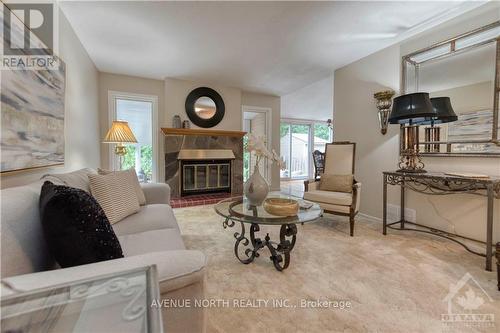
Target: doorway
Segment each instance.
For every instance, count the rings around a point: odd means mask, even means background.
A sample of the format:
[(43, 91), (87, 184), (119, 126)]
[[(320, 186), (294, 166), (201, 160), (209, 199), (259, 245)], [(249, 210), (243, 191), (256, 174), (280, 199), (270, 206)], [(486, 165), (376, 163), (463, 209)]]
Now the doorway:
[[(248, 106), (242, 106), (242, 116), (243, 122), (242, 127), (245, 132), (254, 134), (255, 136), (263, 138), (269, 151), (272, 149), (271, 134), (270, 130), (271, 128), (271, 109), (267, 108)], [(256, 161), (256, 157), (254, 154), (244, 150), (243, 163), (243, 180), (246, 181), (253, 172)], [(271, 165), (267, 159), (263, 159), (259, 166), (259, 171), (269, 184), (271, 184)], [(248, 138), (246, 135), (243, 139), (244, 141), (244, 146), (246, 146)]]

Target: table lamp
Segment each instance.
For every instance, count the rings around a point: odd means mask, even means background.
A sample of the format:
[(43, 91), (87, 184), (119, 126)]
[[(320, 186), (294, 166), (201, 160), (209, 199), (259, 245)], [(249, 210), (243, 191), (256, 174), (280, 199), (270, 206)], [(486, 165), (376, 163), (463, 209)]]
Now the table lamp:
[(127, 154), (127, 149), (124, 143), (137, 143), (137, 140), (134, 135), (126, 121), (113, 121), (112, 125), (104, 138), (103, 143), (112, 143), (116, 144), (115, 149), (115, 154), (119, 156), (120, 160), (120, 170), (121, 168), (122, 157)]
[(440, 152), (440, 144), (428, 144), (427, 142), (440, 142), (440, 135), (441, 127), (433, 125), (447, 123), (456, 121), (458, 118), (454, 111), (452, 107), (451, 102), (449, 97), (436, 97), (430, 99), (433, 107), (436, 112), (436, 117), (432, 117), (427, 119), (423, 124), (430, 125), (430, 127), (425, 127), (425, 152)]
[(419, 153), (419, 125), (438, 115), (434, 109), (430, 100), (429, 93), (419, 92), (417, 93), (406, 94), (395, 98), (393, 102), (393, 107), (389, 119), (389, 124), (400, 124), (401, 131), (400, 134), (400, 153), (399, 172), (421, 173), (426, 172), (424, 169), (424, 164), (421, 160)]

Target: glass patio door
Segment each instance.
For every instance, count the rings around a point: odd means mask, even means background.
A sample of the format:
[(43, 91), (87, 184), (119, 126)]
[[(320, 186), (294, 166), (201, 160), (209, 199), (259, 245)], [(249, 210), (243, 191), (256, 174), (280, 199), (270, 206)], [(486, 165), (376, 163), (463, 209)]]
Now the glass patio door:
[(282, 122), (280, 128), (280, 144), (281, 158), (285, 161), (286, 169), (282, 170), (280, 176), (284, 179), (304, 179), (309, 177), (311, 141), (311, 124), (290, 123)]

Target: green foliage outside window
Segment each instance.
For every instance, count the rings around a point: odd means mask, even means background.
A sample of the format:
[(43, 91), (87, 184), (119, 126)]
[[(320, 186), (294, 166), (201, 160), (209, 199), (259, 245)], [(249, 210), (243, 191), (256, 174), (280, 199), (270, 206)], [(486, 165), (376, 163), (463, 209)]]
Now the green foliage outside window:
[(135, 168), (135, 159), (136, 147), (133, 145), (127, 145), (127, 153), (122, 158), (122, 163), (121, 168), (122, 170), (126, 170), (131, 168)]
[[(143, 172), (145, 174), (147, 181), (152, 181), (152, 165), (153, 161), (152, 154), (152, 145), (141, 145), (141, 170), (135, 170), (139, 174)], [(127, 151), (126, 155), (122, 159), (122, 165), (121, 169), (124, 170), (132, 168), (135, 168), (136, 152), (136, 145), (127, 145)]]
[(153, 166), (152, 158), (152, 146), (150, 145), (143, 145), (145, 146), (141, 146), (141, 162), (142, 170), (146, 175), (148, 180), (151, 181), (152, 179), (152, 164)]
[(288, 135), (289, 131), (289, 125), (287, 124), (281, 123), (280, 126), (280, 136), (281, 138), (287, 135)]
[(319, 124), (317, 123), (315, 124), (314, 125), (314, 136), (325, 140), (330, 140), (330, 130), (327, 125), (323, 124)]

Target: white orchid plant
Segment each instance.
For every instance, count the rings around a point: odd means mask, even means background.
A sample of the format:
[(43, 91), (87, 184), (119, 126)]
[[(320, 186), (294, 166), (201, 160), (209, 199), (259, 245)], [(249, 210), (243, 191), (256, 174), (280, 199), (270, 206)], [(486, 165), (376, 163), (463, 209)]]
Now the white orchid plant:
[(270, 152), (267, 147), (265, 137), (260, 137), (250, 133), (248, 135), (248, 140), (246, 148), (250, 153), (254, 153), (256, 157), (256, 165), (258, 166), (261, 160), (264, 158), (268, 159), (271, 163), (275, 163), (279, 166), (281, 170), (285, 170), (286, 168), (285, 162), (283, 160), (277, 153), (273, 148)]

